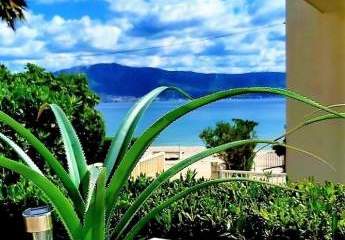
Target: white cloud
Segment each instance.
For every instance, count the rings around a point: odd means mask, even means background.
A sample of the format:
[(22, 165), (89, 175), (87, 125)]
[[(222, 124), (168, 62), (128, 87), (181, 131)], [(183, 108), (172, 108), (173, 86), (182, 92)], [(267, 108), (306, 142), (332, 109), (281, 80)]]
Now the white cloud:
[(129, 1), (123, 0), (106, 0), (110, 5), (110, 9), (114, 11), (121, 12), (127, 12), (139, 15), (145, 15), (150, 9), (150, 4), (147, 2), (143, 0), (133, 0)]
[(9, 28), (4, 24), (0, 24), (0, 44), (3, 46), (9, 46), (13, 44), (15, 40), (15, 33)]
[(112, 26), (108, 26), (96, 25), (94, 26), (90, 26), (86, 28), (85, 29), (84, 34), (85, 32), (85, 41), (90, 43), (90, 45), (96, 48), (101, 49), (114, 49), (116, 46), (118, 39), (120, 35), (121, 31), (119, 28)]
[[(29, 12), (27, 16), (27, 22), (19, 26), (15, 33), (0, 23), (0, 61), (7, 62), (12, 67), (16, 69), (27, 61), (32, 61), (54, 70), (79, 65), (92, 64), (102, 62), (114, 62), (137, 66), (147, 66), (165, 68), (171, 70), (188, 70), (206, 72), (285, 71), (285, 46), (284, 41), (285, 29), (283, 25), (268, 29), (262, 29), (251, 33), (235, 34), (229, 37), (211, 38), (215, 36), (230, 33), (247, 31), (268, 24), (284, 22), (284, 0), (190, 0), (186, 1), (174, 0), (105, 0), (109, 5), (109, 9), (113, 12), (105, 22), (86, 16), (75, 18), (65, 18), (59, 15), (49, 18), (41, 14)], [(101, 55), (108, 51), (148, 48), (152, 46), (164, 46), (163, 48), (112, 55)], [(47, 4), (54, 4), (54, 0), (38, 0)]]
[[(255, 71), (263, 69), (275, 71), (285, 70), (285, 65), (281, 60), (285, 54), (285, 45), (283, 41), (269, 39), (269, 35), (273, 33), (285, 36), (285, 27), (281, 25), (270, 29), (260, 30), (251, 34), (239, 34), (224, 38), (203, 41), (203, 36), (214, 35), (226, 33), (247, 31), (268, 24), (284, 22), (284, 17), (281, 13), (285, 8), (285, 0), (239, 0), (233, 1), (211, 0), (195, 0), (183, 1), (173, 0), (168, 2), (163, 0), (137, 0), (133, 1), (121, 0), (106, 0), (109, 4), (111, 10), (123, 14), (129, 14), (131, 21), (127, 25), (135, 33), (143, 29), (139, 36), (125, 36), (128, 41), (136, 42), (129, 48), (140, 48), (140, 46), (171, 46), (162, 48), (155, 54), (161, 58), (161, 67), (173, 70), (189, 70), (209, 72), (244, 71)], [(224, 47), (222, 56), (222, 49), (216, 49), (213, 55), (206, 56), (202, 53), (210, 47), (221, 43)], [(175, 29), (170, 26), (194, 20), (198, 23)], [(144, 62), (137, 60), (135, 65), (146, 64)], [(156, 35), (153, 41), (149, 39)], [(128, 58), (123, 62), (128, 63)], [(193, 44), (182, 44), (190, 42)]]
[(30, 56), (30, 58), (43, 57), (44, 52), (46, 51), (44, 42), (35, 40), (31, 40), (29, 41), (17, 46), (5, 47), (0, 47), (1, 56), (5, 56), (13, 58), (24, 58), (28, 56)]

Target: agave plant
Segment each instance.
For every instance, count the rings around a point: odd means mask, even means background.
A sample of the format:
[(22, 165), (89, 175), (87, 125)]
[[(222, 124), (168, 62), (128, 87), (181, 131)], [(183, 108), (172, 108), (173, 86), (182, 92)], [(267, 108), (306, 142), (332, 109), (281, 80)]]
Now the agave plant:
[[(307, 104), (327, 112), (325, 116), (309, 120), (306, 125), (326, 119), (337, 118), (344, 118), (344, 115), (292, 91), (274, 88), (239, 88), (218, 92), (199, 98), (194, 99), (180, 89), (172, 87), (159, 87), (141, 98), (130, 110), (120, 126), (118, 131), (112, 140), (106, 159), (100, 164), (88, 165), (76, 132), (60, 107), (54, 104), (46, 105), (51, 108), (56, 118), (65, 148), (68, 169), (66, 171), (61, 164), (39, 139), (19, 123), (3, 112), (0, 112), (0, 122), (7, 125), (28, 142), (41, 155), (43, 160), (48, 164), (61, 183), (59, 186), (50, 181), (21, 148), (7, 136), (0, 134), (0, 138), (14, 149), (23, 162), (18, 162), (0, 155), (0, 167), (9, 169), (30, 180), (44, 193), (66, 228), (70, 239), (77, 240), (130, 239), (135, 238), (142, 228), (162, 210), (187, 195), (206, 187), (231, 181), (255, 181), (241, 178), (211, 180), (191, 187), (182, 192), (172, 196), (151, 210), (137, 222), (132, 223), (134, 216), (156, 189), (182, 170), (194, 163), (206, 157), (226, 150), (253, 143), (268, 144), (282, 144), (277, 141), (268, 140), (252, 139), (237, 141), (206, 150), (184, 160), (159, 175), (138, 197), (117, 222), (115, 226), (111, 226), (112, 218), (120, 192), (126, 183), (132, 171), (145, 151), (156, 137), (173, 122), (192, 111), (210, 103), (223, 99), (244, 94), (257, 93), (267, 93), (285, 96)], [(186, 103), (169, 112), (160, 118), (143, 132), (135, 141), (133, 145), (129, 147), (137, 124), (145, 111), (158, 96), (168, 90), (173, 90), (178, 92), (189, 99)]]

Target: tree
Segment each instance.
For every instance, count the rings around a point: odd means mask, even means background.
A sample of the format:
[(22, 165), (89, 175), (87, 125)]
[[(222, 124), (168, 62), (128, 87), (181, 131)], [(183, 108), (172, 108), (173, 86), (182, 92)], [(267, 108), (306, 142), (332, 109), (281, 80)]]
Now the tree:
[[(221, 121), (217, 123), (215, 128), (208, 128), (202, 131), (202, 132), (199, 136), (203, 141), (208, 149), (214, 147), (233, 141), (247, 139), (251, 139), (255, 137), (255, 127), (259, 124), (253, 121), (238, 119), (233, 119), (231, 123)], [(232, 149), (221, 153), (216, 156), (220, 157), (225, 163), (226, 169), (239, 170), (250, 170), (253, 164), (253, 160), (251, 157), (257, 144), (251, 144), (240, 147), (236, 149)]]
[[(277, 145), (273, 145), (272, 148), (279, 157), (282, 156), (284, 156), (285, 158), (286, 154), (286, 148), (285, 146)], [(283, 143), (286, 144), (286, 140), (284, 137)]]
[(15, 30), (15, 24), (17, 20), (23, 20), (25, 19), (24, 12), (26, 10), (27, 6), (26, 0), (0, 0), (0, 17), (2, 21), (6, 22), (8, 26)]
[[(32, 131), (60, 159), (64, 159), (65, 151), (61, 140), (61, 136), (54, 116), (51, 111), (43, 111), (38, 119), (39, 108), (44, 104), (55, 103), (60, 105), (74, 125), (78, 132), (78, 137), (85, 146), (85, 154), (92, 163), (98, 161), (98, 154), (103, 150), (98, 148), (103, 143), (105, 135), (105, 128), (101, 114), (97, 111), (96, 107), (100, 100), (98, 96), (89, 88), (87, 79), (85, 75), (77, 74), (65, 74), (55, 75), (33, 64), (27, 64), (24, 72), (12, 73), (4, 65), (0, 66), (0, 110), (6, 113), (19, 121)], [(9, 128), (0, 124), (1, 132), (11, 137), (14, 141), (22, 143), (25, 150), (32, 159), (38, 164), (42, 162), (40, 156)], [(0, 142), (0, 153), (10, 156), (16, 156), (9, 146)]]

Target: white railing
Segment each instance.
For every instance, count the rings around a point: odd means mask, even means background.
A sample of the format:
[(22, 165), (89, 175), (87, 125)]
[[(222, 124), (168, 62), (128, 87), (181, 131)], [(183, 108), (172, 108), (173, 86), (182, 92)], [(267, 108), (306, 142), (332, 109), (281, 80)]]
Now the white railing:
[(258, 180), (265, 181), (276, 184), (285, 184), (286, 182), (286, 177), (287, 177), (286, 173), (280, 173), (260, 172), (249, 171), (231, 170), (218, 170), (219, 178), (232, 178), (237, 177), (253, 179)]

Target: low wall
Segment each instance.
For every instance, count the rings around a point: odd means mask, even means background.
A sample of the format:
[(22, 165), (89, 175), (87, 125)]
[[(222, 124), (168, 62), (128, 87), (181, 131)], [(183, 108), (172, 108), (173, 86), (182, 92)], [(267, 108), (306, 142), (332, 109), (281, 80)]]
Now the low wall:
[(133, 170), (131, 176), (131, 177), (135, 178), (143, 174), (149, 177), (154, 177), (159, 173), (163, 172), (165, 168), (165, 154), (163, 153), (158, 153), (153, 155), (148, 158), (142, 159), (140, 161)]

